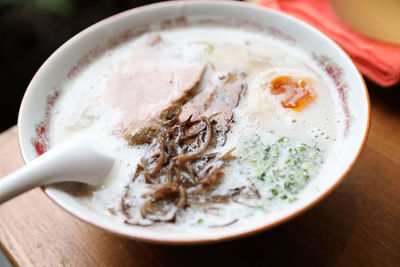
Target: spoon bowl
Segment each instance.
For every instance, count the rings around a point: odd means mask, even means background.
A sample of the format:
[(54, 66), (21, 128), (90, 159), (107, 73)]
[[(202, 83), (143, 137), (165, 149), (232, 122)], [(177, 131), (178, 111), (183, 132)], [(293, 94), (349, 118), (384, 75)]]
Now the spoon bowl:
[(16, 196), (36, 187), (62, 182), (77, 182), (87, 184), (93, 186), (99, 186), (104, 182), (113, 166), (115, 158), (93, 139), (86, 137), (79, 137), (81, 138), (71, 139), (61, 143), (50, 150), (13, 173), (0, 179), (0, 204)]

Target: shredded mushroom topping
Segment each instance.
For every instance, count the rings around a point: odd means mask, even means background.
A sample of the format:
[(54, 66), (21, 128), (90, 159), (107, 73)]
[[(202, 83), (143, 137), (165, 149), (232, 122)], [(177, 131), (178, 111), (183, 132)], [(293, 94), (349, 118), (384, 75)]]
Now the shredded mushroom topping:
[[(223, 170), (233, 158), (234, 147), (224, 154), (218, 153), (208, 153), (210, 148), (218, 146), (217, 137), (222, 134), (227, 134), (216, 130), (214, 116), (207, 117), (203, 116), (198, 120), (191, 121), (191, 117), (182, 122), (177, 121), (181, 109), (174, 111), (173, 116), (166, 119), (157, 138), (151, 145), (148, 155), (141, 158), (130, 184), (141, 178), (153, 189), (151, 193), (143, 195), (146, 200), (140, 207), (141, 216), (151, 222), (175, 222), (177, 212), (191, 206), (204, 205), (215, 203), (226, 203), (232, 200), (243, 191), (244, 187), (233, 189), (225, 195), (213, 195), (209, 194), (224, 175)], [(126, 186), (121, 202), (121, 211), (127, 218), (126, 223), (140, 225), (144, 224), (131, 222), (130, 210), (131, 186)]]

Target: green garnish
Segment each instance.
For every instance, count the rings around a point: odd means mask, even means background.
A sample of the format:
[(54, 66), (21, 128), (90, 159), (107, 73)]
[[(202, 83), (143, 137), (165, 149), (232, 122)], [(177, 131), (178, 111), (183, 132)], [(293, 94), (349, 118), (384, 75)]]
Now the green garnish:
[(285, 143), (289, 141), (289, 138), (285, 137), (281, 137), (283, 138), (278, 139), (278, 143)]
[(272, 190), (271, 188), (271, 192), (274, 196), (278, 195), (278, 191), (277, 190), (273, 188)]
[(319, 168), (323, 162), (323, 152), (316, 143), (306, 144), (307, 143), (296, 144), (287, 137), (281, 137), (272, 142), (265, 144), (259, 135), (255, 135), (247, 140), (239, 150), (240, 160), (244, 163), (245, 169), (242, 171), (248, 173), (249, 177), (263, 183), (262, 186), (267, 187), (271, 194), (269, 200), (273, 197), (284, 200), (288, 199), (290, 203), (297, 199), (296, 195), (307, 185), (310, 180), (318, 174)]
[(264, 172), (262, 172), (259, 178), (260, 180), (265, 181), (264, 176), (265, 178), (266, 173)]

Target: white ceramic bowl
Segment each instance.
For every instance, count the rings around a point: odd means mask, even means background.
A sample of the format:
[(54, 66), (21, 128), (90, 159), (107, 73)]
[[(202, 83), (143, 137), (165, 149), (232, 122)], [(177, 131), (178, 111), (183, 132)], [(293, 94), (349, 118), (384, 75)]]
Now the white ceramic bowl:
[(27, 90), (21, 105), (18, 122), (20, 147), (25, 161), (29, 162), (38, 156), (33, 141), (47, 125), (40, 125), (45, 116), (49, 95), (60, 82), (73, 75), (103, 51), (120, 43), (144, 31), (149, 24), (167, 27), (176, 25), (185, 27), (187, 18), (202, 18), (205, 23), (212, 21), (228, 25), (251, 25), (288, 43), (302, 49), (328, 74), (335, 84), (334, 90), (337, 95), (339, 108), (346, 114), (346, 128), (343, 140), (336, 151), (334, 163), (313, 184), (319, 189), (302, 195), (301, 201), (295, 202), (290, 209), (280, 211), (264, 219), (250, 220), (222, 228), (212, 229), (208, 231), (166, 231), (154, 230), (150, 227), (141, 227), (124, 225), (95, 212), (70, 195), (52, 188), (45, 188), (46, 194), (67, 211), (87, 222), (114, 233), (131, 238), (161, 243), (188, 244), (211, 242), (245, 236), (273, 227), (298, 215), (318, 202), (336, 187), (352, 167), (357, 159), (365, 143), (369, 127), (370, 113), (368, 94), (362, 77), (348, 56), (331, 40), (314, 28), (294, 18), (276, 11), (252, 5), (236, 2), (201, 1), (203, 2), (168, 2), (146, 6), (127, 11), (104, 20), (90, 27), (73, 37), (50, 56), (33, 78)]

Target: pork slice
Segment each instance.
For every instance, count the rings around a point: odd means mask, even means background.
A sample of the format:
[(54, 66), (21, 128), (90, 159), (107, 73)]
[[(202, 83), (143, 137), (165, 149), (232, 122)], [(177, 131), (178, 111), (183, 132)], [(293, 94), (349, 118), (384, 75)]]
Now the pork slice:
[(121, 122), (119, 126), (119, 131), (128, 141), (130, 145), (134, 145), (148, 143), (157, 135), (162, 120), (162, 116), (166, 114), (176, 106), (185, 102), (187, 97), (196, 87), (201, 80), (205, 69), (205, 63), (191, 63), (186, 62), (174, 54), (168, 52), (168, 45), (164, 44), (161, 38), (150, 37), (157, 42), (147, 40), (141, 46), (137, 47), (131, 56), (119, 66), (117, 70), (108, 81), (107, 88), (106, 101), (112, 106), (121, 110)]
[(212, 117), (216, 124), (216, 128), (220, 133), (225, 134), (229, 129), (229, 125), (233, 117), (233, 109), (238, 105), (242, 91), (247, 87), (243, 73), (235, 73), (231, 72), (221, 78), (218, 84), (211, 85), (201, 91), (183, 106), (182, 111), (179, 118), (182, 122), (187, 120), (190, 118), (191, 121), (199, 120), (203, 116)]

